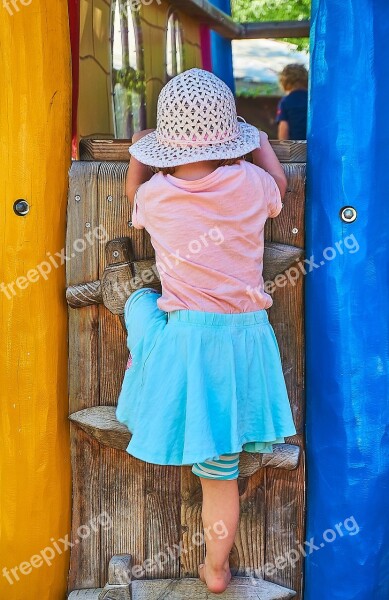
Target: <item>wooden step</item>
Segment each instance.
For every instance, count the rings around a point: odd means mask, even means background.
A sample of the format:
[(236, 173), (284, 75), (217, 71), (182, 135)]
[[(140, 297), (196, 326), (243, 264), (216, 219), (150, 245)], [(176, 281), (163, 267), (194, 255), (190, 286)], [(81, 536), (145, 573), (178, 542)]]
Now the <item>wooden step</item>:
[[(135, 260), (131, 239), (126, 236), (108, 241), (105, 248), (106, 260), (106, 266), (101, 280), (81, 283), (67, 287), (66, 296), (68, 304), (71, 308), (82, 308), (95, 304), (102, 304), (115, 315), (123, 315), (126, 300), (139, 284), (134, 282), (147, 282), (147, 287), (153, 287), (161, 292), (161, 283), (154, 257), (143, 260)], [(304, 253), (303, 249), (295, 246), (266, 241), (264, 247), (264, 257), (263, 276), (264, 282), (273, 282), (277, 276), (283, 274), (294, 264), (301, 259)], [(282, 283), (283, 287), (288, 279), (284, 276)]]
[(133, 560), (131, 554), (122, 553), (118, 555), (114, 555), (110, 561), (108, 572), (108, 582), (105, 588), (77, 590), (70, 593), (68, 600), (161, 600), (162, 598), (172, 600), (208, 600), (221, 597), (227, 600), (288, 600), (296, 595), (296, 591), (259, 578), (233, 576), (228, 587), (222, 594), (215, 594), (208, 591), (207, 585), (198, 578), (160, 579), (148, 580), (140, 579), (128, 580), (128, 575), (131, 571)]
[(227, 600), (287, 600), (296, 595), (295, 591), (264, 580), (244, 577), (233, 577), (226, 591), (221, 594), (215, 594), (210, 592), (205, 584), (197, 578), (146, 580), (136, 580), (130, 585), (131, 591), (131, 600), (160, 600), (162, 597), (170, 600), (209, 600), (213, 598), (223, 598)]
[[(122, 139), (118, 140), (108, 139), (97, 139), (85, 138), (80, 141), (80, 161), (118, 161), (129, 162), (130, 157), (128, 149), (131, 144), (131, 140)], [(307, 157), (307, 140), (298, 141), (286, 140), (275, 140), (271, 139), (269, 141), (280, 162), (297, 163), (306, 163)], [(176, 1), (183, 2), (181, 0)]]
[[(233, 577), (226, 591), (220, 595), (209, 592), (205, 584), (196, 578), (172, 579), (140, 580), (133, 581), (129, 586), (131, 600), (159, 600), (163, 598), (171, 600), (209, 600), (215, 598), (222, 598), (226, 600), (289, 600), (297, 594), (294, 590), (264, 580), (245, 577)], [(103, 588), (72, 591), (67, 600), (113, 600), (123, 597), (114, 593), (112, 589), (106, 591), (106, 596), (102, 594)]]
[[(131, 434), (125, 425), (119, 422), (116, 418), (116, 406), (99, 406), (85, 409), (76, 412), (69, 416), (69, 419), (104, 446), (121, 450), (126, 450), (131, 438)], [(274, 444), (274, 449), (273, 453), (251, 453), (243, 451), (240, 455), (240, 459), (239, 468), (241, 477), (249, 477), (261, 468), (269, 467), (290, 470), (296, 469), (298, 465), (300, 453), (300, 447), (292, 444)]]
[(98, 600), (100, 594), (103, 590), (103, 588), (97, 588), (95, 589), (88, 589), (76, 590), (70, 593), (69, 597), (68, 595), (68, 600)]

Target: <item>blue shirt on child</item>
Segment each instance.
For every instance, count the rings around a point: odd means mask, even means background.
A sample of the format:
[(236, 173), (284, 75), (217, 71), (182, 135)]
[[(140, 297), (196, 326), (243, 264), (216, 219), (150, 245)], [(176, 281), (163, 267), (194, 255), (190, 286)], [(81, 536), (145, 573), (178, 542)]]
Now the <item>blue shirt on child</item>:
[(300, 89), (296, 89), (285, 96), (279, 101), (275, 120), (278, 124), (281, 120), (289, 122), (289, 140), (305, 140), (307, 136), (307, 118), (308, 96), (308, 90)]

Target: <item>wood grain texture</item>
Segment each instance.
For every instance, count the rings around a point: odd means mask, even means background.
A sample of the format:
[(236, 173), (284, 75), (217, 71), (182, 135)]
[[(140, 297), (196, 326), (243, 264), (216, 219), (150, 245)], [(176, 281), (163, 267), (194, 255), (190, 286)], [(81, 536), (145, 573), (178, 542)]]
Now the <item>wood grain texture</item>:
[(76, 590), (70, 593), (69, 597), (68, 595), (68, 600), (99, 600), (99, 596), (100, 594), (103, 590), (103, 588), (95, 588), (91, 589), (86, 588), (84, 589)]
[[(268, 468), (265, 473), (266, 488), (265, 499), (268, 516), (266, 522), (266, 562), (274, 566), (263, 573), (266, 579), (291, 587), (297, 592), (296, 599), (301, 600), (303, 587), (303, 556), (297, 545), (304, 540), (305, 488), (304, 427), (305, 396), (304, 389), (304, 315), (303, 276), (297, 267), (296, 280), (292, 279), (286, 286), (277, 288), (273, 297), (274, 303), (269, 312), (269, 318), (274, 330), (279, 344), (284, 374), (296, 428), (298, 434), (285, 439), (289, 443), (301, 447), (301, 459), (296, 469), (291, 471)], [(271, 240), (304, 247), (305, 165), (301, 163), (288, 163), (283, 165), (288, 181), (288, 191), (284, 199), (284, 209), (277, 218), (271, 221)], [(282, 560), (288, 551), (296, 551), (296, 562)]]
[[(116, 406), (99, 406), (85, 409), (72, 414), (69, 417), (71, 421), (92, 437), (98, 441), (101, 445), (125, 451), (132, 436), (125, 425), (116, 420)], [(297, 468), (300, 454), (300, 449), (298, 445), (286, 444), (274, 444), (274, 449), (273, 453), (251, 453), (243, 451), (240, 456), (239, 469), (242, 477), (247, 477), (253, 474), (261, 468), (280, 468), (290, 470)]]
[[(165, 579), (157, 581), (137, 581), (132, 584), (132, 600), (204, 600), (208, 600), (220, 598), (221, 594), (216, 594), (209, 592), (205, 584), (198, 579), (190, 578), (175, 580)], [(262, 580), (253, 580), (241, 577), (233, 577), (227, 589), (222, 595), (223, 599), (228, 600), (288, 600), (294, 597), (294, 591), (282, 587)]]
[[(59, 540), (70, 534), (71, 518), (71, 476), (69, 428), (67, 417), (67, 309), (64, 301), (65, 267), (59, 256), (65, 245), (67, 188), (71, 153), (71, 56), (67, 2), (51, 2), (36, 0), (32, 2), (2, 3), (0, 21), (0, 138), (1, 240), (0, 244), (1, 286), (0, 302), (1, 324), (0, 349), (0, 437), (0, 561), (2, 568), (0, 598), (40, 598), (46, 600), (64, 597), (69, 556)], [(25, 216), (16, 216), (12, 206), (18, 198), (29, 202), (30, 210)], [(37, 554), (51, 547), (54, 559), (35, 563)], [(37, 270), (41, 264), (46, 271), (45, 278)], [(58, 540), (60, 551), (56, 551), (52, 541)], [(47, 262), (54, 259), (56, 265)]]
[[(85, 388), (92, 383), (91, 376), (79, 373), (79, 383), (74, 376), (73, 386), (78, 400), (72, 402), (72, 430), (81, 427), (79, 435), (86, 436), (90, 433), (88, 464), (98, 461), (96, 479), (100, 486), (97, 492), (95, 480), (84, 501), (96, 506), (98, 493), (99, 509), (110, 516), (114, 526), (100, 530), (100, 546), (79, 557), (91, 563), (79, 570), (80, 587), (92, 587), (90, 573), (95, 569), (98, 573), (94, 583), (96, 587), (104, 585), (108, 578), (108, 564), (113, 555), (123, 553), (132, 554), (134, 565), (139, 567), (137, 582), (162, 578), (173, 581), (169, 594), (178, 589), (176, 581), (197, 576), (197, 567), (204, 557), (201, 516), (202, 491), (199, 480), (191, 471), (191, 466), (167, 467), (139, 461), (124, 451), (131, 435), (125, 427), (117, 422), (114, 414), (128, 356), (125, 334), (118, 318), (103, 306), (69, 311), (79, 315), (79, 321), (73, 321), (74, 337), (81, 331), (83, 339), (92, 333), (90, 310), (98, 310), (98, 325), (93, 336), (93, 353), (90, 344), (86, 346), (88, 359), (98, 364), (97, 376), (98, 384), (93, 395)], [(293, 549), (303, 539), (305, 502), (303, 426), (304, 402), (304, 359), (302, 278), (276, 289), (269, 315), (279, 343), (285, 377), (298, 434), (287, 440), (288, 444), (276, 446), (274, 455), (251, 456), (248, 463), (244, 452), (241, 456), (242, 471), (239, 480), (241, 515), (239, 527), (230, 559), (233, 574), (248, 576), (260, 581), (262, 577), (301, 594), (303, 561), (299, 558), (296, 567), (277, 568), (269, 575), (263, 566)], [(83, 182), (89, 182), (89, 201), (93, 206), (87, 213), (104, 228), (107, 238), (130, 237), (135, 260), (152, 259), (154, 252), (147, 231), (130, 228), (131, 213), (123, 188), (129, 163), (118, 161), (101, 163), (89, 162), (85, 173), (77, 172)], [(300, 259), (304, 243), (303, 221), (304, 215), (305, 167), (303, 163), (283, 163), (288, 179), (288, 189), (282, 214), (266, 223), (267, 248), (272, 243), (290, 246)], [(92, 262), (88, 257), (78, 276), (101, 278), (108, 263), (104, 243), (94, 248), (97, 254)], [(86, 516), (86, 512), (80, 501), (81, 491), (86, 484), (85, 474), (90, 472), (81, 458), (81, 463), (75, 470), (75, 487), (79, 498), (74, 507)], [(71, 222), (84, 222), (86, 218), (76, 202), (77, 217)], [(141, 586), (146, 598), (153, 597), (153, 592)], [(94, 444), (104, 444), (97, 455)], [(84, 359), (82, 370), (91, 370)], [(86, 395), (86, 400), (81, 401), (81, 388)], [(70, 235), (79, 235), (79, 229), (75, 228)], [(89, 273), (84, 272), (89, 263)], [(75, 455), (82, 452), (82, 445)], [(158, 593), (167, 593), (161, 588)]]
[[(116, 140), (112, 139), (108, 140), (96, 139), (81, 139), (80, 146), (80, 160), (89, 161), (87, 160), (116, 161), (120, 161), (129, 162), (130, 158), (129, 151), (131, 140)], [(269, 140), (271, 145), (281, 163), (304, 163), (299, 166), (305, 168), (306, 156), (306, 141), (289, 141)]]
[[(98, 587), (100, 583), (99, 570), (100, 536), (99, 531), (92, 530), (91, 535), (80, 541), (78, 528), (96, 519), (100, 513), (100, 444), (79, 428), (71, 425), (71, 452), (73, 489), (72, 526), (71, 539), (74, 544), (71, 549), (68, 579), (68, 590), (85, 587)], [(94, 236), (82, 252), (74, 252), (76, 240), (84, 239), (87, 232), (95, 230), (99, 224), (96, 200), (99, 163), (86, 163), (73, 162), (69, 175), (68, 213), (67, 226), (67, 256), (75, 255), (67, 262), (66, 277), (68, 286), (77, 283), (85, 277), (89, 280), (98, 278), (98, 240)], [(69, 310), (69, 413), (99, 404), (98, 310), (96, 306)]]

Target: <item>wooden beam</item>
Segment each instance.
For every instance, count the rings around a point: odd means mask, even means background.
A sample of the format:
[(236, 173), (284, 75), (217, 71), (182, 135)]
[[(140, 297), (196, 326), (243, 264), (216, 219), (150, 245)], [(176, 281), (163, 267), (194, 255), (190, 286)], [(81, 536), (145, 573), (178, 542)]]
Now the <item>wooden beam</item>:
[(170, 4), (173, 6), (189, 15), (196, 17), (206, 24), (216, 32), (229, 39), (235, 39), (240, 38), (244, 31), (242, 24), (237, 23), (228, 15), (214, 6), (207, 0), (184, 0), (170, 0)]
[[(130, 156), (128, 149), (131, 144), (131, 140), (127, 140), (121, 139), (117, 140), (111, 139), (110, 140), (104, 139), (103, 140), (88, 138), (83, 138), (80, 142), (80, 161), (118, 161), (129, 162)], [(275, 140), (269, 139), (270, 143), (280, 162), (288, 163), (301, 162), (305, 163), (307, 159), (307, 144), (306, 140)]]
[(310, 33), (310, 24), (309, 20), (257, 22), (240, 24), (236, 22), (228, 15), (214, 6), (208, 0), (186, 0), (184, 6), (182, 0), (170, 0), (170, 4), (190, 15), (199, 19), (205, 23), (211, 28), (226, 38), (231, 39), (248, 39), (271, 38), (298, 37), (309, 37)]
[(250, 22), (242, 24), (243, 31), (239, 38), (234, 39), (250, 39), (273, 38), (298, 37), (310, 37), (310, 20), (302, 20), (300, 21), (278, 21), (256, 22)]
[[(116, 406), (97, 406), (81, 410), (70, 415), (69, 419), (84, 431), (95, 439), (104, 446), (125, 451), (131, 439), (131, 434), (126, 426), (118, 421), (116, 417)], [(274, 444), (273, 449), (273, 453), (250, 453), (243, 450), (240, 456), (240, 463), (239, 468), (241, 477), (249, 477), (261, 468), (269, 467), (289, 470), (293, 470), (297, 468), (299, 462), (300, 450), (299, 446), (291, 444), (284, 443), (282, 444)]]
[[(188, 578), (177, 579), (158, 579), (150, 580), (138, 579), (133, 581), (131, 585), (131, 594), (132, 600), (157, 600), (163, 598), (169, 598), (178, 600), (205, 600), (213, 598), (217, 599), (217, 595), (210, 592), (205, 584), (198, 578)], [(226, 600), (252, 600), (256, 599), (267, 600), (288, 600), (292, 598), (296, 595), (295, 591), (291, 589), (260, 578), (249, 577), (233, 576), (228, 587), (223, 593), (222, 597)]]

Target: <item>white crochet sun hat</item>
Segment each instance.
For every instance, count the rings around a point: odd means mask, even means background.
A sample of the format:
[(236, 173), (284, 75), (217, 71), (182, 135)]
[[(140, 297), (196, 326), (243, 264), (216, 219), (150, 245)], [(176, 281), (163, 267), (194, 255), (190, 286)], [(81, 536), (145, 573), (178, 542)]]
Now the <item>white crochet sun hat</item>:
[(154, 167), (172, 167), (204, 160), (225, 159), (234, 159), (249, 153), (260, 146), (260, 134), (258, 129), (246, 123), (239, 122), (234, 97), (228, 86), (213, 74), (207, 71), (195, 68), (184, 72), (170, 80), (161, 91), (158, 102), (156, 131), (145, 136), (129, 148), (129, 153), (142, 163)]

